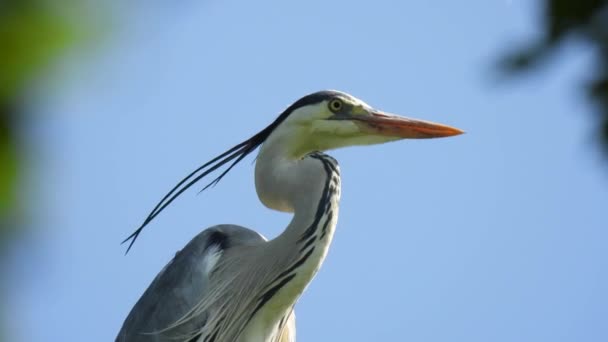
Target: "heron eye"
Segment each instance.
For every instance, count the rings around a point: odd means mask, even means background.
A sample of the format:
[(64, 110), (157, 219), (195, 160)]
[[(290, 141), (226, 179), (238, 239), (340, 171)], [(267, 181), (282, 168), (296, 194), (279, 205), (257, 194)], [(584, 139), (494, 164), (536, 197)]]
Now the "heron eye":
[(332, 112), (336, 112), (340, 111), (343, 107), (343, 101), (339, 99), (334, 99), (329, 102), (329, 108)]

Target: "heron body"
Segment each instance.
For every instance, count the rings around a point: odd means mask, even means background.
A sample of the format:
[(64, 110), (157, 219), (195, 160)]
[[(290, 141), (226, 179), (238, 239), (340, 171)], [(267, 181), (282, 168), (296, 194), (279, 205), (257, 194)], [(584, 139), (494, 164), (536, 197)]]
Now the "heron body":
[(131, 238), (133, 242), (143, 228), (180, 194), (201, 178), (225, 164), (233, 163), (210, 184), (215, 184), (240, 160), (261, 145), (255, 168), (255, 184), (259, 200), (270, 209), (293, 213), (293, 219), (281, 234), (269, 241), (259, 234), (246, 228), (232, 225), (220, 225), (206, 229), (196, 237), (161, 271), (130, 312), (118, 336), (117, 341), (260, 342), (295, 342), (295, 326), (294, 305), (323, 263), (332, 240), (337, 222), (340, 193), (340, 172), (336, 160), (320, 151), (354, 145), (367, 145), (407, 138), (427, 138), (455, 135), (462, 132), (447, 126), (389, 115), (378, 111), (350, 95), (335, 91), (322, 91), (304, 97), (289, 107), (266, 129), (202, 166), (183, 180), (161, 201)]

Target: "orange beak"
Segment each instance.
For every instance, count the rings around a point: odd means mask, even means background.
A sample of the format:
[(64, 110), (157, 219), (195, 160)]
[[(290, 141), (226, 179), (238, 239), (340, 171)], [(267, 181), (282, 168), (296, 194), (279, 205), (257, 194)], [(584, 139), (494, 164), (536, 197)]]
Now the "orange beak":
[(452, 127), (436, 123), (414, 119), (399, 116), (385, 113), (380, 111), (373, 111), (368, 115), (359, 116), (349, 118), (359, 125), (363, 132), (378, 135), (402, 138), (417, 139), (446, 137), (458, 135), (464, 133), (462, 130)]

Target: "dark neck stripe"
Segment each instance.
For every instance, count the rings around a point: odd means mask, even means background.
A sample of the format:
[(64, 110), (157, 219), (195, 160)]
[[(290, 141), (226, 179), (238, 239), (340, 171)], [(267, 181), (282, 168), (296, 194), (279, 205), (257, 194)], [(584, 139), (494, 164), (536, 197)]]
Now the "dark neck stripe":
[(249, 322), (253, 317), (264, 305), (267, 302), (284, 286), (292, 280), (296, 275), (295, 273), (285, 278), (280, 282), (268, 290), (260, 296), (258, 305), (255, 308), (246, 322)]
[(310, 157), (321, 160), (325, 165), (325, 166), (329, 166), (333, 174), (335, 174), (339, 176), (340, 174), (338, 167), (338, 163), (336, 159), (328, 155), (318, 151), (309, 154)]
[(305, 250), (312, 245), (315, 241), (317, 237), (316, 233), (315, 235), (314, 235), (310, 238), (305, 243), (300, 249), (300, 253), (304, 252), (304, 250)]
[(332, 220), (333, 216), (333, 212), (331, 209), (328, 213), (326, 221), (322, 228), (322, 232), (320, 238), (321, 239), (323, 239), (325, 237), (329, 223)]
[(276, 282), (277, 281), (283, 277), (291, 273), (303, 264), (310, 257), (313, 252), (315, 248), (313, 247), (303, 256), (290, 267), (284, 271), (275, 278), (272, 283)]
[(315, 154), (308, 155), (312, 158), (320, 160), (323, 164), (326, 174), (326, 179), (322, 195), (317, 208), (314, 219), (312, 223), (304, 232), (298, 241), (298, 243), (302, 242), (310, 237), (314, 234), (325, 211), (329, 204), (330, 191), (329, 191), (331, 180), (332, 173), (333, 173), (331, 168), (322, 156), (323, 155), (315, 153)]

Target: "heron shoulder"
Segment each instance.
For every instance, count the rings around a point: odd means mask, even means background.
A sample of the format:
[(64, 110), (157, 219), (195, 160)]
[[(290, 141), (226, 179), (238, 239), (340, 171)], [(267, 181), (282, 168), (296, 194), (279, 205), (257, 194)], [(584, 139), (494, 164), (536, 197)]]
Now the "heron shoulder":
[(193, 238), (183, 249), (176, 253), (172, 260), (161, 270), (137, 302), (127, 317), (116, 340), (117, 341), (169, 341), (173, 337), (197, 331), (206, 324), (210, 314), (206, 312), (190, 319), (182, 324), (174, 325), (199, 303), (200, 298), (209, 290), (211, 273), (226, 251), (240, 246), (255, 245), (265, 242), (266, 238), (260, 234), (244, 227), (233, 225), (217, 225), (206, 229)]

